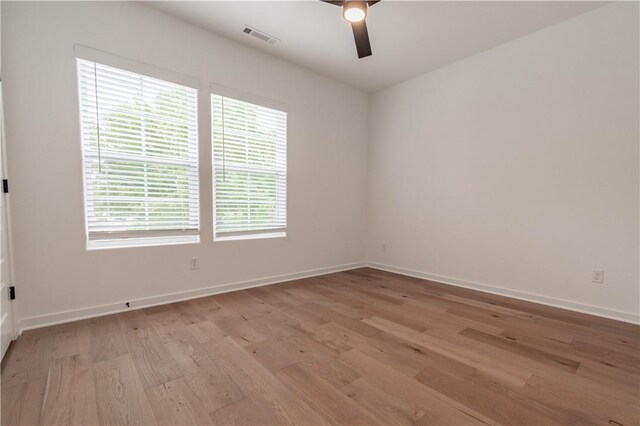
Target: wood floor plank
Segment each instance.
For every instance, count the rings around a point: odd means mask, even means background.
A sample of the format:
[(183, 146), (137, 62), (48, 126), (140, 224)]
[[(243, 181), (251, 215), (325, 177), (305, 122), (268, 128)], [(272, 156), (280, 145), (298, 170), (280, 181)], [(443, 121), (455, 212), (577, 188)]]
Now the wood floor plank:
[[(537, 400), (549, 404), (559, 404), (563, 407), (574, 410), (579, 415), (585, 413), (598, 418), (605, 424), (614, 425), (636, 425), (640, 423), (640, 402), (637, 398), (632, 401), (621, 400), (617, 397), (609, 395), (609, 388), (591, 389), (581, 389), (580, 385), (548, 377), (533, 376), (522, 390), (522, 394), (532, 400)], [(580, 424), (578, 419), (575, 418), (571, 421), (575, 424)]]
[(184, 331), (185, 325), (176, 314), (174, 311), (163, 307), (165, 309), (157, 309), (161, 307), (156, 307), (143, 310), (147, 318), (158, 335), (160, 336), (162, 343), (172, 342), (176, 333), (180, 334)]
[(175, 303), (168, 305), (172, 312), (174, 312), (180, 321), (185, 325), (196, 324), (207, 320), (208, 318), (205, 310), (200, 308), (198, 304), (191, 300)]
[(332, 310), (329, 308), (313, 303), (305, 304), (305, 308), (314, 313), (326, 317), (330, 317), (332, 321), (337, 323), (360, 334), (370, 337), (374, 336), (380, 332), (379, 330), (357, 319)]
[(25, 382), (40, 380), (46, 380), (48, 373), (49, 365), (53, 356), (53, 344), (56, 333), (54, 328), (48, 327), (44, 328), (25, 333), (20, 339), (12, 343), (2, 362), (2, 386), (10, 386)]
[(128, 353), (128, 348), (125, 340), (125, 336), (121, 330), (117, 315), (109, 315), (109, 316), (94, 318), (90, 320), (91, 328), (91, 351), (93, 362), (112, 359), (119, 357)]
[[(183, 375), (195, 374), (201, 372), (202, 368), (202, 364), (208, 360), (209, 354), (205, 348), (189, 331), (187, 326), (183, 333), (175, 333), (171, 341), (163, 345), (166, 349), (170, 358), (173, 360)], [(204, 342), (210, 342), (213, 340), (207, 340)]]
[[(286, 326), (282, 329), (289, 332), (286, 335), (282, 333), (274, 334), (273, 342), (278, 346), (277, 351), (285, 356), (280, 361), (284, 363), (291, 363), (291, 361), (303, 365), (307, 368), (312, 370), (329, 382), (339, 387), (356, 379), (360, 376), (352, 369), (340, 362), (337, 358), (339, 352), (328, 346), (324, 345), (312, 337), (293, 328)], [(265, 358), (258, 356), (258, 359)]]
[(370, 320), (364, 320), (370, 324), (374, 324), (381, 329), (402, 338), (451, 358), (461, 363), (466, 364), (499, 380), (519, 386), (523, 386), (533, 373), (523, 368), (504, 363), (501, 361), (497, 360), (481, 350), (475, 350), (465, 345), (460, 341), (455, 341), (454, 337), (449, 338), (446, 334), (439, 333), (435, 336), (429, 334), (416, 332), (412, 330), (382, 319), (375, 317)]
[(137, 330), (132, 330), (126, 333), (126, 341), (132, 358), (137, 371), (145, 388), (152, 387), (178, 378), (183, 376), (182, 372), (175, 361), (163, 346), (159, 336), (153, 329), (139, 329)]
[(158, 425), (197, 425), (206, 424), (210, 422), (209, 412), (207, 410), (205, 401), (189, 387), (183, 378), (180, 378), (175, 380), (146, 389), (146, 395), (149, 401)]
[(96, 391), (96, 383), (94, 379), (93, 366), (89, 353), (82, 353), (76, 356), (77, 360), (75, 367), (75, 380), (73, 392), (74, 397), (74, 409), (71, 424), (79, 426), (101, 424), (98, 415)]
[(242, 346), (245, 346), (260, 341), (264, 340), (264, 337), (251, 326), (248, 319), (247, 319), (241, 314), (231, 316), (222, 316), (213, 320), (214, 324), (237, 343)]
[(41, 410), (47, 383), (46, 378), (42, 378), (31, 381), (24, 381), (14, 385), (2, 385), (1, 400), (1, 425), (34, 425), (43, 424), (41, 421)]
[(330, 323), (323, 326), (318, 329), (316, 335), (319, 340), (332, 347), (338, 348), (340, 352), (345, 352), (352, 349), (356, 349), (413, 377), (425, 367), (426, 360), (415, 350), (400, 343), (400, 338), (393, 342), (388, 341), (393, 340), (393, 336), (388, 337), (380, 335), (374, 340), (368, 338), (334, 323)]
[(199, 343), (203, 343), (221, 338), (226, 336), (226, 333), (218, 327), (210, 320), (206, 320), (206, 321), (189, 325), (185, 328), (189, 333), (194, 336)]
[(1, 366), (1, 420), (3, 425), (201, 424), (248, 425), (319, 425), (324, 424), (447, 425), (498, 424), (521, 425), (640, 425), (640, 326), (367, 268), (354, 270), (94, 318), (25, 332), (9, 349)]
[(619, 352), (614, 349), (581, 341), (579, 340), (574, 340), (570, 346), (577, 351), (591, 355), (604, 362), (616, 363), (625, 365), (637, 370), (640, 369), (640, 360), (637, 355), (622, 353), (624, 352)]
[(249, 398), (244, 398), (242, 400), (221, 408), (210, 415), (213, 424), (220, 425), (254, 426), (275, 425), (286, 425), (291, 424), (286, 417), (275, 411), (267, 404), (263, 401)]
[(198, 395), (202, 397), (204, 407), (210, 413), (227, 406), (235, 403), (245, 398), (245, 392), (241, 386), (234, 379), (234, 373), (228, 370), (221, 361), (217, 359), (207, 358), (198, 362), (198, 370), (194, 370), (189, 374), (184, 377), (186, 384)]
[(42, 423), (49, 425), (79, 425), (98, 424), (97, 403), (90, 355), (88, 351), (82, 354), (51, 360), (42, 406), (41, 415)]
[(118, 315), (118, 319), (120, 324), (121, 330), (125, 333), (129, 331), (153, 327), (147, 316), (144, 310), (133, 310), (124, 312)]
[(488, 418), (469, 407), (465, 406), (450, 398), (431, 390), (417, 381), (407, 377), (399, 376), (395, 370), (376, 360), (355, 350), (342, 353), (339, 357), (359, 372), (373, 385), (388, 394), (406, 401), (412, 405), (414, 411), (424, 410), (429, 419), (439, 424), (457, 425), (464, 424), (497, 424), (492, 419)]
[(633, 396), (637, 396), (640, 401), (640, 385), (637, 378), (639, 374), (637, 371), (630, 371), (626, 369), (607, 362), (600, 362), (589, 360), (583, 360), (576, 373), (579, 376), (586, 378), (591, 382), (599, 383), (607, 387), (618, 389)]
[(216, 342), (212, 349), (213, 356), (225, 363), (226, 368), (236, 382), (244, 389), (247, 396), (255, 402), (267, 403), (271, 406), (275, 416), (285, 418), (290, 424), (321, 424), (325, 423), (324, 419), (296, 395), (294, 391), (286, 386), (247, 353), (230, 338), (225, 338)]
[(52, 358), (59, 359), (87, 352), (90, 348), (91, 340), (91, 335), (88, 327), (84, 323), (90, 320), (81, 321), (63, 324), (56, 328), (55, 335), (53, 339)]
[(249, 307), (254, 311), (260, 314), (268, 313), (274, 309), (274, 307), (268, 303), (256, 297), (249, 291), (244, 291), (238, 292), (244, 296), (242, 299), (242, 303)]
[(111, 425), (155, 425), (156, 421), (146, 396), (141, 382), (136, 372), (132, 357), (129, 354), (99, 362), (94, 365), (93, 369), (96, 388), (97, 412), (100, 424)]
[(361, 376), (355, 370), (342, 363), (338, 358), (339, 353), (335, 353), (330, 349), (309, 338), (301, 339), (294, 338), (286, 340), (283, 345), (286, 350), (295, 357), (298, 364), (313, 372), (335, 386), (340, 387), (351, 382)]
[(506, 350), (549, 365), (554, 367), (563, 369), (567, 371), (574, 372), (579, 368), (580, 362), (576, 360), (560, 356), (554, 354), (526, 346), (506, 338), (495, 336), (472, 329), (466, 328), (458, 334), (462, 336), (466, 337), (498, 347)]
[(321, 340), (325, 339), (334, 345), (342, 344), (345, 348), (358, 350), (382, 362), (411, 377), (416, 375), (425, 368), (429, 366), (445, 371), (454, 376), (463, 378), (477, 371), (469, 365), (443, 355), (424, 346), (418, 345), (411, 341), (403, 339), (395, 335), (384, 332), (376, 336), (375, 340), (366, 338), (336, 324), (330, 323), (318, 329), (317, 334)]
[(75, 399), (76, 372), (78, 368), (78, 361), (77, 356), (66, 357), (68, 358), (54, 359), (50, 365), (42, 411), (42, 423), (50, 425), (57, 425), (70, 424), (74, 413)]
[(372, 385), (363, 377), (361, 377), (343, 387), (341, 391), (348, 397), (359, 403), (362, 407), (378, 418), (382, 424), (391, 425), (413, 425), (426, 413), (421, 409), (416, 409), (406, 402), (386, 393)]
[[(552, 407), (537, 403), (519, 395), (517, 391), (512, 390), (476, 373), (462, 380), (448, 375), (436, 369), (429, 367), (421, 372), (416, 378), (421, 383), (495, 420), (501, 424), (556, 424), (561, 425), (566, 424), (567, 418), (562, 410), (555, 411)], [(586, 416), (582, 416), (580, 424), (597, 424), (598, 422)]]
[[(533, 321), (507, 315), (502, 313), (498, 313), (473, 306), (459, 304), (459, 306), (452, 307), (447, 312), (458, 317), (470, 319), (475, 321), (492, 325), (505, 330), (516, 331), (520, 331), (526, 334), (531, 332)], [(575, 335), (556, 328), (536, 323), (534, 327), (538, 336), (543, 336), (548, 339), (569, 344), (574, 340)]]
[(332, 424), (374, 425), (380, 423), (378, 419), (330, 384), (298, 364), (294, 364), (278, 371), (276, 375), (325, 419)]
[(297, 362), (296, 357), (291, 355), (280, 345), (279, 341), (265, 340), (246, 346), (245, 348), (253, 357), (270, 371), (274, 372), (293, 364)]
[(232, 292), (219, 295), (215, 297), (216, 302), (224, 308), (235, 313), (237, 315), (246, 321), (247, 320), (258, 317), (260, 314), (243, 302), (246, 300), (251, 300), (241, 292)]

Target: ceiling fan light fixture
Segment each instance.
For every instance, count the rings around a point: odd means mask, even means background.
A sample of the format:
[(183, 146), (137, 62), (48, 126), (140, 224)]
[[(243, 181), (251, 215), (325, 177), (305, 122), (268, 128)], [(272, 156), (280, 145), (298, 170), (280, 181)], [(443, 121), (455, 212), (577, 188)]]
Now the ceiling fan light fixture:
[(358, 1), (345, 1), (343, 7), (343, 15), (344, 19), (352, 23), (359, 22), (363, 21), (366, 17), (366, 3)]

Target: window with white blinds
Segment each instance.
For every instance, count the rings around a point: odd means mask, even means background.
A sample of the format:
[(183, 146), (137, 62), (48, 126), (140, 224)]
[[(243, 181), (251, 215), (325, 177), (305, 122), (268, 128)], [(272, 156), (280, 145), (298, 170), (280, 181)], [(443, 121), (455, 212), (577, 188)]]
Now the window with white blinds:
[(86, 222), (88, 240), (139, 237), (162, 237), (180, 235), (199, 234), (199, 222), (197, 108), (197, 89), (77, 58), (80, 103), (81, 133), (83, 151)]
[(215, 206), (215, 238), (241, 238), (271, 235), (284, 235), (286, 231), (287, 127), (287, 112), (219, 95), (213, 94), (211, 98), (212, 104), (212, 127)]

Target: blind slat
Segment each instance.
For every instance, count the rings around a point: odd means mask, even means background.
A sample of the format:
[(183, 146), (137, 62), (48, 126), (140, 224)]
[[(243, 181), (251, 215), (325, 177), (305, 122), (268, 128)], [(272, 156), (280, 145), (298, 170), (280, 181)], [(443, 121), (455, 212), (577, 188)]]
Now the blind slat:
[(215, 232), (218, 237), (268, 231), (281, 232), (286, 231), (286, 138), (287, 116), (285, 112), (218, 95), (211, 94), (214, 178), (215, 190)]
[(120, 233), (140, 232), (163, 235), (174, 230), (178, 234), (199, 229), (198, 147), (197, 128), (197, 90), (176, 84), (85, 60), (77, 59), (78, 67), (82, 142), (83, 146), (86, 220), (89, 240), (100, 239)]

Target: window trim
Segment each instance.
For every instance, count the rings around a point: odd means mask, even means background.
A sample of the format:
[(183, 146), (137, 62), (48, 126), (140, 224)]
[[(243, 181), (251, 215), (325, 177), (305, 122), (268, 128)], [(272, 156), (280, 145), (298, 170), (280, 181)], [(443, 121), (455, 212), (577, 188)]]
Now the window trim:
[(226, 97), (283, 112), (287, 114), (286, 126), (285, 130), (287, 136), (285, 141), (286, 153), (286, 162), (287, 166), (285, 170), (286, 180), (285, 187), (286, 191), (285, 210), (287, 217), (287, 224), (286, 228), (249, 231), (230, 232), (218, 237), (216, 231), (216, 184), (214, 150), (213, 145), (214, 143), (212, 134), (213, 124), (210, 120), (208, 129), (210, 141), (211, 162), (212, 206), (211, 212), (212, 216), (213, 234), (213, 242), (219, 242), (264, 239), (288, 238), (288, 216), (290, 199), (289, 180), (289, 140), (290, 131), (289, 126), (290, 110), (288, 104), (275, 100), (214, 83), (209, 83), (209, 95), (208, 99), (210, 119), (213, 113), (212, 106), (212, 95)]
[(127, 231), (105, 232), (96, 232), (92, 234), (98, 237), (88, 238), (88, 241), (122, 240), (127, 239), (142, 239), (157, 238), (178, 237), (199, 235), (199, 230), (195, 229), (186, 229), (182, 230), (166, 230), (144, 231)]
[[(199, 243), (202, 224), (202, 192), (199, 188), (198, 195), (198, 217), (199, 229), (144, 231), (138, 231), (106, 232), (101, 234), (100, 238), (89, 238), (86, 201), (87, 203), (87, 195), (85, 177), (85, 163), (84, 142), (82, 138), (82, 104), (80, 91), (78, 91), (77, 101), (78, 127), (81, 150), (82, 178), (84, 219), (86, 250), (171, 245), (180, 244)], [(74, 61), (79, 59), (97, 63), (124, 71), (138, 74), (191, 88), (196, 90), (195, 114), (196, 120), (195, 127), (196, 137), (196, 174), (199, 187), (201, 186), (200, 163), (200, 114), (199, 109), (201, 86), (200, 81), (196, 78), (148, 64), (78, 44), (74, 46)], [(76, 82), (80, 83), (80, 76), (76, 65)]]
[[(246, 92), (236, 89), (214, 83), (210, 83), (209, 88), (209, 94), (232, 98), (240, 101), (254, 104), (260, 106), (281, 111), (288, 114), (290, 113), (288, 105), (286, 103), (275, 100)], [(287, 119), (287, 132), (288, 130), (288, 125), (289, 121)]]
[(201, 91), (199, 79), (145, 63), (81, 45), (74, 45), (75, 58), (99, 63), (111, 67), (135, 73), (189, 87)]
[(200, 238), (199, 234), (175, 235), (136, 237), (126, 237), (106, 239), (96, 239), (87, 241), (87, 251), (100, 250), (105, 249), (124, 248), (147, 247), (174, 245), (200, 243)]
[(237, 241), (248, 240), (271, 239), (288, 239), (286, 229), (284, 230), (275, 232), (271, 230), (267, 231), (249, 231), (241, 233), (228, 233), (234, 235), (226, 235), (218, 237), (214, 236), (214, 242)]

